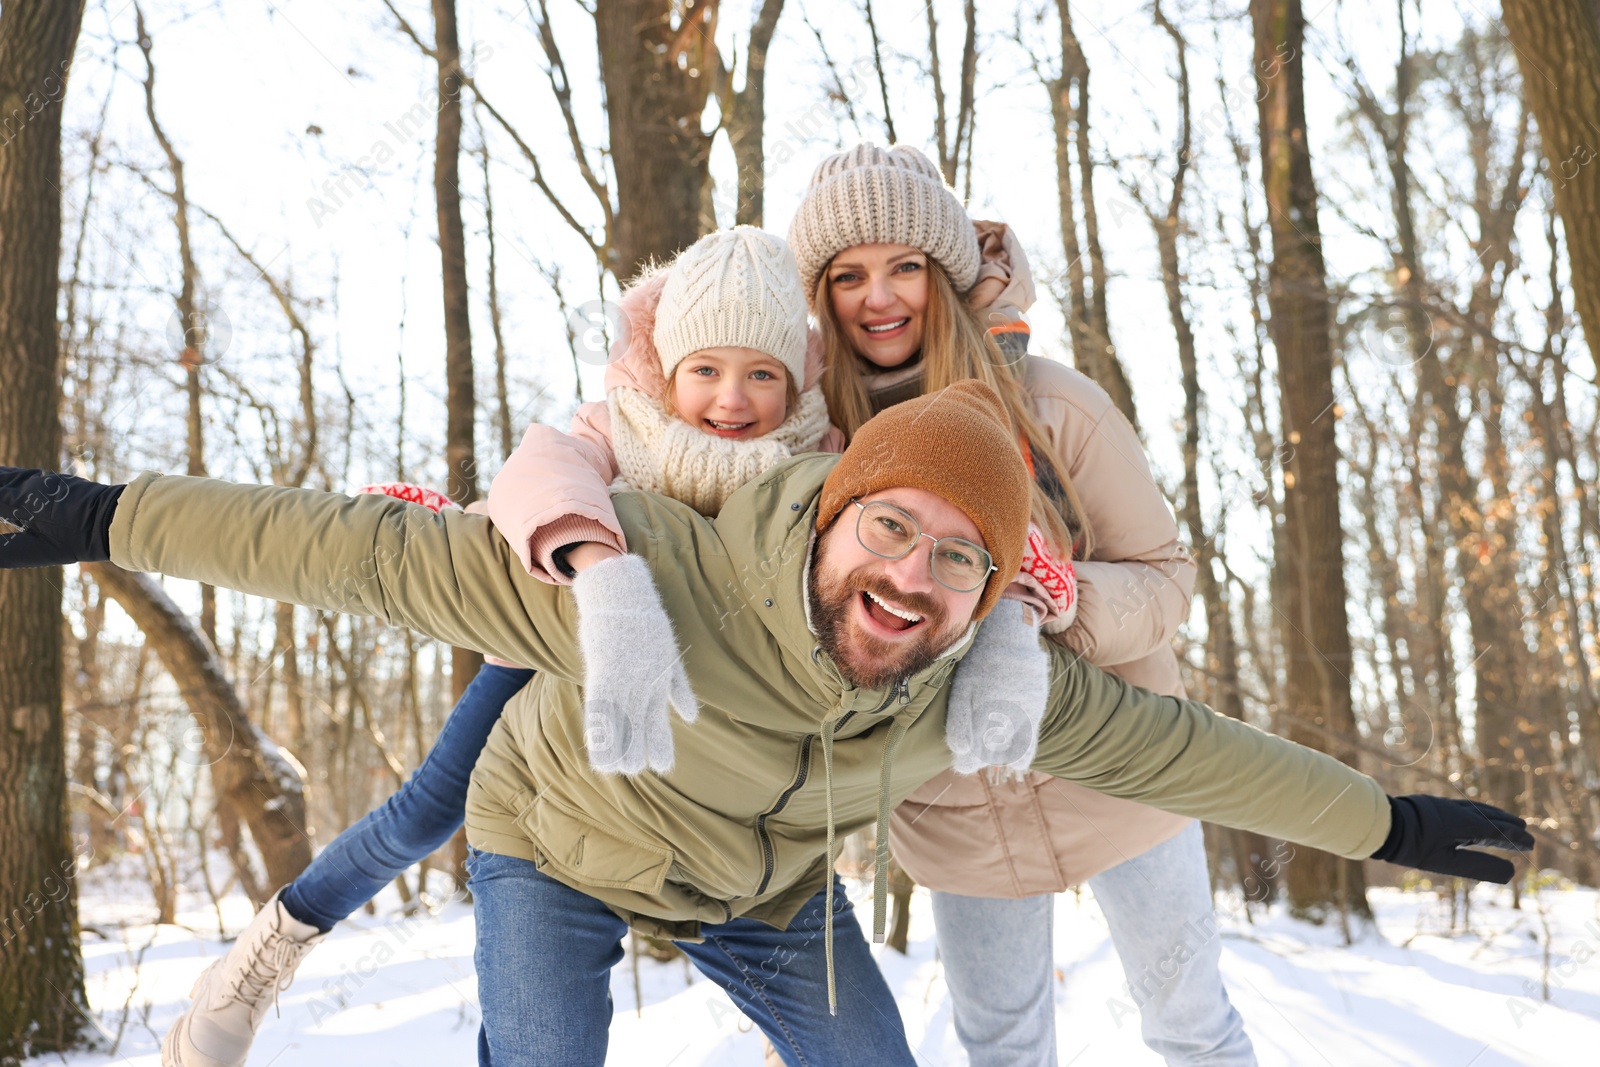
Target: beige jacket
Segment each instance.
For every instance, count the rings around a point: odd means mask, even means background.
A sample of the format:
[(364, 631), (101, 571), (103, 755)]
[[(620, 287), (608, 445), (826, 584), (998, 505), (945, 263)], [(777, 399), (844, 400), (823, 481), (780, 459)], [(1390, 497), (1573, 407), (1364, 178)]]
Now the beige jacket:
[[(1078, 617), (1060, 639), (1089, 662), (1136, 685), (1167, 695), (1185, 695), (1170, 641), (1188, 614), (1196, 568), (1180, 542), (1173, 513), (1155, 482), (1137, 434), (1103, 391), (1084, 375), (1061, 364), (1026, 356), (1024, 382), (1038, 418), (1065, 462), (1095, 536), (1092, 558), (1075, 562), (1078, 579)], [(1041, 773), (997, 784), (982, 775), (966, 776), (947, 770), (911, 795), (893, 814), (890, 837), (895, 856), (913, 879), (932, 888), (969, 895), (1014, 898), (1061, 891), (1177, 835), (1191, 820)]]

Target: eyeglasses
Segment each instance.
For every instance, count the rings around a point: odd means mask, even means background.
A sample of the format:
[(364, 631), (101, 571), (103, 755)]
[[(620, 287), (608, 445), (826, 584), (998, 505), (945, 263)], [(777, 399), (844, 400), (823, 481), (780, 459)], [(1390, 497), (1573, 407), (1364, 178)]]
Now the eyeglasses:
[(856, 529), (858, 541), (866, 550), (880, 557), (893, 560), (902, 558), (913, 552), (922, 537), (935, 541), (929, 560), (932, 576), (940, 585), (957, 592), (970, 592), (983, 586), (989, 574), (996, 570), (989, 552), (971, 541), (957, 537), (936, 538), (922, 531), (917, 520), (907, 512), (887, 502), (877, 501), (868, 504), (852, 499), (851, 503), (860, 509)]

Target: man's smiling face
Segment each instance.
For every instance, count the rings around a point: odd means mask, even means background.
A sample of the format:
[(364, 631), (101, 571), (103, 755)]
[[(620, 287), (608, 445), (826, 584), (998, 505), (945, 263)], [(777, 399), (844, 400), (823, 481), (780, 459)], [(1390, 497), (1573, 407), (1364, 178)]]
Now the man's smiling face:
[[(923, 536), (909, 554), (895, 561), (868, 552), (857, 537), (858, 508), (848, 506), (818, 540), (810, 591), (812, 621), (822, 646), (851, 683), (866, 689), (879, 689), (926, 668), (964, 633), (983, 594), (983, 588), (957, 593), (934, 580), (929, 562), (934, 542)], [(972, 521), (949, 501), (926, 490), (901, 486), (862, 497), (861, 502), (887, 501), (911, 515), (934, 538), (961, 537), (982, 546), (984, 541)]]

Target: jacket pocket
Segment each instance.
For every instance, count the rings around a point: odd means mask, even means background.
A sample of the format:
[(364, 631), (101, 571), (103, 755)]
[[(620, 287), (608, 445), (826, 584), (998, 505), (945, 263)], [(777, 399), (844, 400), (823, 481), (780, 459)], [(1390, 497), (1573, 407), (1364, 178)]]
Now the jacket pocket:
[(544, 861), (574, 882), (596, 886), (623, 889), (654, 895), (660, 891), (676, 855), (673, 851), (621, 834), (545, 794), (541, 794), (517, 819), (518, 825), (528, 834)]

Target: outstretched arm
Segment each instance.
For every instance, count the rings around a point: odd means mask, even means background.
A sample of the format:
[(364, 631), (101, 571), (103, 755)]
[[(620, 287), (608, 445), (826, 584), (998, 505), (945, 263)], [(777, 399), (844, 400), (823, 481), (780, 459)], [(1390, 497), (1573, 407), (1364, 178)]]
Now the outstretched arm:
[(455, 512), (440, 514), (381, 495), (353, 497), (317, 491), (145, 474), (120, 489), (49, 472), (0, 468), (0, 515), (23, 531), (0, 540), (0, 566), (44, 565), (108, 558), (126, 569), (157, 572), (325, 610), (374, 616), (462, 647), (473, 648), (574, 681), (582, 676), (571, 595), (530, 577), (486, 518)]
[(1329, 756), (1213, 712), (1203, 704), (1151, 693), (1103, 672), (1066, 650), (1053, 648), (1056, 670), (1033, 768), (1113, 795), (1147, 803), (1167, 810), (1315, 847), (1352, 859), (1379, 858), (1431, 871), (1504, 882), (1513, 874), (1509, 861), (1470, 850), (1476, 845), (1523, 851), (1533, 846), (1522, 820), (1489, 805), (1439, 797), (1389, 797), (1375, 780)]

